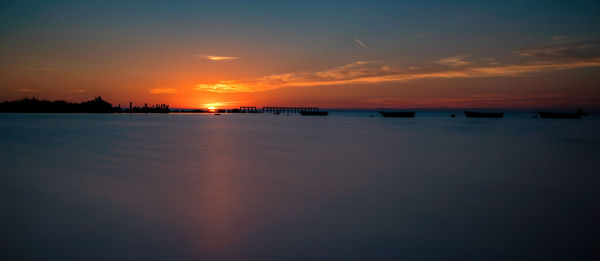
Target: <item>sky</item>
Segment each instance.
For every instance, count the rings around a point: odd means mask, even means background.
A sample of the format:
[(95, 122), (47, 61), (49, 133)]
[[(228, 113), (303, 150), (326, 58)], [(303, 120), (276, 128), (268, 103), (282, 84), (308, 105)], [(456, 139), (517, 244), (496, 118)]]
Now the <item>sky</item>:
[(54, 100), (82, 101), (99, 95), (114, 105), (168, 104), (173, 108), (232, 108), (242, 106), (312, 106), (327, 108), (600, 108), (600, 1), (280, 1), (19, 1), (3, 0), (0, 5), (0, 101), (29, 97)]

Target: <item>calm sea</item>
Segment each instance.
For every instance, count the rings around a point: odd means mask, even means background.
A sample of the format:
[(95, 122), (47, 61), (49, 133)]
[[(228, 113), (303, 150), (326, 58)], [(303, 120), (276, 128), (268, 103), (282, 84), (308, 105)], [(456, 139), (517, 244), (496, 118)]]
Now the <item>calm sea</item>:
[(577, 120), (532, 119), (533, 114), (508, 114), (502, 119), (449, 118), (449, 113), (418, 113), (415, 119), (369, 117), (370, 112), (333, 112), (327, 117), (305, 117), (297, 115), (241, 114), (206, 115), (176, 114), (163, 115), (21, 114), (0, 114), (0, 230), (1, 260), (417, 260), (600, 260), (600, 117), (594, 116)]

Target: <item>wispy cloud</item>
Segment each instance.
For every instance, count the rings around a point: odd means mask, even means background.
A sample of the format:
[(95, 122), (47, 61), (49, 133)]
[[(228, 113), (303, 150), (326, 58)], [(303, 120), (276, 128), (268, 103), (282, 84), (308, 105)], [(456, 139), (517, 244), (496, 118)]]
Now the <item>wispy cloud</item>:
[(379, 76), (384, 75), (392, 73), (394, 69), (389, 65), (372, 62), (361, 61), (357, 61), (346, 65), (331, 69), (314, 73), (318, 78), (325, 79), (339, 79), (362, 78), (368, 77)]
[(22, 89), (17, 89), (13, 91), (19, 92), (26, 93), (39, 93), (40, 91), (39, 89), (25, 88), (20, 88)]
[(230, 106), (233, 104), (239, 103), (236, 101), (218, 101), (216, 102), (215, 102), (204, 104), (204, 107), (208, 108), (215, 107), (213, 108), (218, 108)]
[[(281, 74), (269, 75), (252, 79), (238, 80), (230, 80), (208, 83), (198, 83), (194, 90), (220, 93), (237, 92), (252, 92), (263, 91), (286, 87), (337, 86), (356, 84), (373, 84), (431, 79), (474, 78), (497, 77), (522, 77), (537, 74), (554, 72), (587, 67), (600, 67), (600, 41), (593, 39), (575, 40), (561, 38), (551, 45), (546, 45), (534, 48), (516, 50), (514, 53), (526, 59), (519, 62), (503, 63), (493, 58), (467, 59), (472, 57), (465, 55), (457, 55), (440, 59), (426, 64), (404, 67), (398, 67), (390, 63), (378, 62), (358, 61), (330, 69), (314, 72), (293, 72)], [(588, 52), (583, 53), (574, 51), (584, 49)]]
[(270, 75), (251, 80), (239, 81), (230, 80), (213, 83), (205, 83), (197, 84), (195, 90), (221, 93), (236, 92), (249, 92), (264, 91), (284, 87), (302, 87), (359, 84), (374, 84), (390, 82), (404, 82), (417, 80), (432, 79), (501, 77), (518, 77), (540, 73), (545, 73), (587, 67), (600, 67), (600, 59), (590, 59), (588, 60), (553, 62), (530, 62), (519, 64), (498, 65), (487, 63), (476, 65), (471, 63), (460, 66), (436, 63), (430, 65), (401, 68), (375, 62), (368, 62), (360, 61), (324, 71), (310, 73), (304, 72)]
[[(342, 77), (321, 78), (317, 77), (301, 81), (288, 82), (282, 86), (314, 86), (333, 85), (356, 84), (367, 84), (389, 82), (402, 82), (425, 79), (446, 78), (472, 78), (495, 77), (515, 77), (535, 73), (549, 72), (586, 67), (595, 67), (600, 66), (600, 60), (586, 61), (555, 63), (546, 62), (540, 63), (517, 64), (498, 66), (476, 66), (465, 68), (441, 67), (430, 66), (414, 67), (406, 69), (395, 69), (384, 66), (375, 67), (365, 70), (369, 73), (362, 73), (366, 76), (347, 76), (352, 74), (346, 74)], [(358, 72), (365, 68), (358, 68)]]
[(368, 49), (366, 48), (368, 48), (363, 42), (356, 38), (353, 40), (358, 44), (364, 48)]
[(443, 65), (449, 66), (450, 67), (454, 67), (465, 66), (470, 64), (472, 63), (465, 60), (465, 56), (461, 55), (456, 55), (458, 56), (454, 56), (441, 59), (436, 62), (437, 63)]
[(596, 58), (600, 56), (600, 37), (591, 38), (587, 38), (559, 36), (555, 36), (552, 42), (546, 44), (528, 48), (518, 49), (513, 52), (516, 54), (522, 56), (529, 57), (552, 58)]
[(213, 61), (227, 61), (236, 60), (240, 58), (238, 57), (228, 56), (224, 56), (206, 55), (194, 55), (194, 57), (197, 57), (210, 60)]
[(67, 92), (72, 93), (84, 93), (88, 91), (85, 89), (70, 89), (68, 90), (67, 91)]
[(136, 71), (131, 73), (140, 74), (152, 74), (165, 75), (178, 76), (183, 75), (186, 73), (180, 72), (169, 72), (151, 71)]
[(153, 88), (148, 91), (152, 94), (172, 94), (177, 93), (177, 89), (172, 88), (168, 88), (158, 87), (157, 88)]
[(197, 84), (194, 89), (198, 91), (204, 91), (221, 93), (230, 92), (251, 92), (255, 91), (256, 87), (260, 87), (261, 83), (258, 82), (253, 84), (246, 83), (242, 81), (235, 81), (232, 80), (228, 81), (221, 81), (214, 83), (207, 83)]
[(495, 61), (497, 60), (493, 58), (484, 58), (483, 60), (489, 63), (490, 64), (495, 65), (499, 65), (499, 62)]

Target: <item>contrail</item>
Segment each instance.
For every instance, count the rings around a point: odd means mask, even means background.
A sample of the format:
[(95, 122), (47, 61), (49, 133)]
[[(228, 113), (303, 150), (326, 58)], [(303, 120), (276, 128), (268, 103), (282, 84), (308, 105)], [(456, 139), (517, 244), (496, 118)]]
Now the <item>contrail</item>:
[(354, 38), (355, 42), (362, 46), (362, 47), (367, 48), (368, 48), (364, 43), (359, 40), (355, 38), (355, 40)]

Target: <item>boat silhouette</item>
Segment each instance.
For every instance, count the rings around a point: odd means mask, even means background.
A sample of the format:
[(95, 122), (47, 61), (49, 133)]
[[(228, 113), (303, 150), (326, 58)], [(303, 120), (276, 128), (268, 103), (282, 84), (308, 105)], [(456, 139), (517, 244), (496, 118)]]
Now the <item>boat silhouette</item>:
[(379, 113), (384, 117), (398, 117), (411, 118), (415, 117), (415, 112), (388, 112), (380, 111)]
[(584, 115), (587, 116), (587, 113), (584, 112), (580, 110), (576, 111), (578, 112), (572, 113), (566, 113), (550, 112), (546, 112), (540, 111), (536, 112), (540, 115), (540, 118), (559, 119), (577, 119), (582, 118), (580, 117)]
[(504, 114), (505, 113), (488, 113), (480, 112), (468, 111), (464, 111), (465, 116), (469, 118), (502, 118)]
[(299, 113), (304, 116), (324, 116), (328, 115), (328, 112), (326, 111), (300, 111)]

